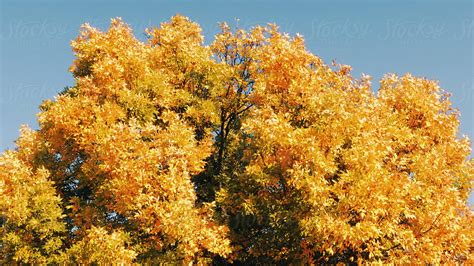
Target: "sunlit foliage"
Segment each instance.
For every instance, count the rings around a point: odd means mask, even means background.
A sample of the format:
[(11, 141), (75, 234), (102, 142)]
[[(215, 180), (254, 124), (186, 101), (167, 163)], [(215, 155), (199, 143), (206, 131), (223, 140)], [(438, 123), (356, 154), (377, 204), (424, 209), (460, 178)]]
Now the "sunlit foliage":
[(303, 38), (280, 33), (276, 25), (258, 26), (248, 30), (233, 29), (224, 23), (211, 45), (205, 45), (200, 26), (179, 14), (157, 28), (146, 29), (146, 41), (137, 40), (129, 26), (120, 19), (113, 19), (110, 28), (104, 32), (85, 24), (72, 44), (75, 59), (70, 69), (76, 83), (40, 106), (38, 131), (22, 127), (16, 150), (0, 155), (1, 263), (196, 263), (309, 264), (332, 263), (472, 263), (473, 215), (467, 204), (474, 173), (469, 139), (458, 137), (459, 113), (451, 107), (449, 96), (433, 81), (413, 76), (388, 74), (381, 81), (380, 89), (374, 93), (369, 76), (353, 77), (349, 65), (327, 64), (306, 50)]

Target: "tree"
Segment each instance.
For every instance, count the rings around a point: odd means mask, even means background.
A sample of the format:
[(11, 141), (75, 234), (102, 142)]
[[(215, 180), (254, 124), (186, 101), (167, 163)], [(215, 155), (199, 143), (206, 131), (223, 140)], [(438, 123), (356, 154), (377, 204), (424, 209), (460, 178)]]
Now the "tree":
[(458, 137), (459, 113), (451, 107), (448, 95), (433, 81), (408, 75), (385, 75), (377, 94), (372, 91), (369, 77), (353, 78), (350, 66), (334, 64), (330, 66), (306, 50), (302, 36), (293, 37), (280, 33), (275, 25), (234, 30), (224, 23), (211, 45), (204, 45), (200, 27), (183, 16), (176, 16), (159, 27), (147, 30), (147, 40), (143, 42), (135, 38), (129, 26), (115, 18), (106, 33), (85, 24), (72, 46), (76, 57), (71, 68), (76, 83), (51, 100), (40, 105), (39, 130), (23, 128), (15, 151), (6, 151), (0, 158), (2, 199), (1, 242), (3, 262), (150, 263), (172, 262), (209, 263), (368, 263), (373, 262), (472, 263), (473, 215), (467, 204), (474, 175), (469, 139)]

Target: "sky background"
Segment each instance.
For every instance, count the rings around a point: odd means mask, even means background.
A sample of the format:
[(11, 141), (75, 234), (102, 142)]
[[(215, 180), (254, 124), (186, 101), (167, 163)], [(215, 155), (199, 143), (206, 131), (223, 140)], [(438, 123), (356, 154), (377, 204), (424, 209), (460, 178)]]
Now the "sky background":
[(374, 91), (378, 89), (378, 80), (386, 73), (402, 74), (409, 72), (415, 75), (439, 80), (442, 87), (452, 94), (453, 106), (461, 111), (460, 135), (467, 135), (474, 139), (474, 101), (473, 42), (474, 36), (473, 1), (380, 1), (261, 1), (79, 1), (12, 1), (0, 0), (0, 62), (0, 151), (14, 148), (14, 141), (18, 136), (20, 124), (27, 124), (37, 129), (36, 115), (39, 104), (45, 99), (52, 98), (66, 86), (71, 86), (74, 82), (72, 76), (67, 70), (74, 58), (68, 43), (77, 35), (80, 25), (85, 22), (106, 30), (112, 17), (121, 17), (134, 29), (137, 36), (143, 39), (145, 28), (158, 25), (178, 13), (188, 16), (201, 25), (208, 44), (218, 30), (218, 22), (225, 21), (232, 25), (248, 28), (257, 24), (277, 23), (282, 31), (292, 34), (299, 33), (305, 37), (307, 48), (330, 64), (332, 60), (352, 66), (356, 77), (363, 73), (373, 76)]

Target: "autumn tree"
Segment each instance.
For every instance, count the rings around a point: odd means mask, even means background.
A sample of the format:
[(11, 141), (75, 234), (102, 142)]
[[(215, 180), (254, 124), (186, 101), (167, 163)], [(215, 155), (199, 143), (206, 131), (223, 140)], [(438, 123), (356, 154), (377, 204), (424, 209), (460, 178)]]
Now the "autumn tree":
[(183, 16), (176, 16), (158, 28), (147, 29), (147, 41), (135, 38), (130, 27), (119, 19), (114, 19), (106, 33), (85, 24), (72, 46), (76, 58), (70, 68), (76, 83), (40, 106), (38, 131), (23, 127), (15, 151), (6, 151), (0, 158), (1, 262), (48, 263), (228, 263), (267, 264), (372, 263), (472, 263), (473, 215), (467, 204), (474, 175), (469, 139), (458, 137), (459, 113), (451, 107), (449, 96), (435, 82), (407, 74), (401, 77), (391, 74), (384, 76), (379, 91), (373, 92), (369, 76), (353, 77), (349, 65), (328, 65), (306, 50), (303, 38), (280, 33), (275, 25), (257, 26), (249, 30), (233, 29), (224, 23), (211, 45), (204, 45), (200, 27)]

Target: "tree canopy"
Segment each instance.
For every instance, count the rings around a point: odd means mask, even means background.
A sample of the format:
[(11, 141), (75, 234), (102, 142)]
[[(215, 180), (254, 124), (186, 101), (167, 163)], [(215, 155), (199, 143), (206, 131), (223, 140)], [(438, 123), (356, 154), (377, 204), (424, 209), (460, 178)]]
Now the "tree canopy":
[(76, 84), (66, 88), (53, 100), (46, 100), (40, 107), (38, 131), (22, 126), (16, 150), (6, 151), (0, 157), (0, 263), (187, 263), (208, 264), (245, 263), (255, 264), (384, 263), (474, 263), (472, 252), (474, 235), (473, 214), (467, 202), (474, 178), (474, 163), (468, 138), (458, 136), (459, 112), (451, 106), (449, 95), (434, 81), (410, 75), (386, 74), (377, 92), (372, 91), (370, 76), (353, 77), (350, 66), (335, 63), (328, 65), (306, 49), (302, 36), (290, 36), (279, 31), (277, 25), (256, 26), (248, 30), (232, 28), (224, 23), (211, 45), (205, 45), (199, 25), (178, 14), (156, 28), (146, 29), (146, 41), (137, 40), (129, 26), (119, 18), (113, 19), (107, 32), (84, 24), (79, 35), (71, 44), (75, 57), (70, 69)]

